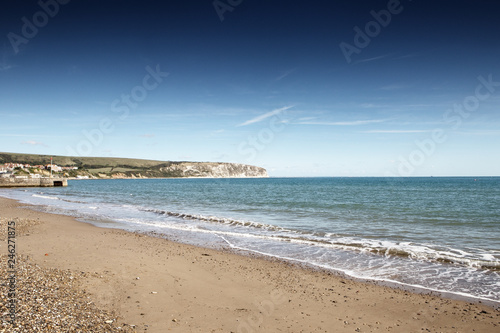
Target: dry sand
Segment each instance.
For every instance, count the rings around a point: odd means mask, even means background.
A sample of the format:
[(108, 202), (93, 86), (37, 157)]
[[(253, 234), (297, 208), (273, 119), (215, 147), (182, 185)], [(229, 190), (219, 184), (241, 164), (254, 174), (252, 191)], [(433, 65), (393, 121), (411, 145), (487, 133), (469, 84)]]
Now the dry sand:
[[(332, 273), (313, 270), (283, 262), (180, 244), (164, 239), (117, 230), (100, 228), (77, 221), (70, 217), (37, 212), (8, 199), (0, 198), (1, 237), (0, 248), (3, 275), (6, 267), (7, 243), (5, 236), (9, 220), (17, 221), (16, 250), (23, 277), (18, 277), (18, 289), (25, 293), (18, 296), (17, 332), (32, 331), (36, 324), (39, 331), (56, 332), (74, 331), (201, 332), (472, 332), (500, 332), (500, 312), (488, 306), (410, 292), (347, 279)], [(0, 307), (1, 322), (0, 331), (12, 331), (7, 322), (6, 294), (7, 284), (2, 280), (2, 296)], [(44, 315), (51, 324), (50, 330), (43, 321)]]

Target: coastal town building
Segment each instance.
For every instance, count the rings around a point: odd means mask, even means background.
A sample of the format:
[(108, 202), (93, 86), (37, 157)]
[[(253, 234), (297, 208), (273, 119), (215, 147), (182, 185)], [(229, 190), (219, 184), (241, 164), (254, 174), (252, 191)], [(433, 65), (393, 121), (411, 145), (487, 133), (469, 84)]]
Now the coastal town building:
[[(53, 164), (51, 165), (34, 165), (18, 163), (6, 163), (0, 166), (0, 188), (11, 187), (44, 187), (67, 186), (67, 179), (62, 177), (58, 173), (68, 170), (77, 170), (77, 167), (61, 167)], [(53, 171), (57, 174), (52, 175)]]
[[(34, 165), (18, 163), (5, 163), (2, 165), (0, 165), (0, 177), (5, 178), (13, 177), (18, 179), (31, 178), (43, 178), (42, 175), (44, 170), (59, 173), (57, 172), (62, 172), (74, 170), (78, 170), (78, 167), (70, 166), (72, 167), (65, 167), (59, 166), (55, 164), (39, 165)], [(20, 170), (22, 170), (20, 174), (16, 174)]]

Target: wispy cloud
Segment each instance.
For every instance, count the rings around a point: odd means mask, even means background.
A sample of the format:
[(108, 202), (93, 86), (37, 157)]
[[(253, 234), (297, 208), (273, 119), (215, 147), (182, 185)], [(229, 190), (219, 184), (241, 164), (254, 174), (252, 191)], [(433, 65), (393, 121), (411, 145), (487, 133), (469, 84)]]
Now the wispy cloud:
[(229, 85), (233, 90), (235, 94), (240, 95), (251, 95), (256, 93), (256, 91), (252, 89), (243, 86), (232, 84), (230, 85)]
[(288, 76), (297, 70), (295, 69), (297, 68), (293, 68), (293, 69), (288, 70), (284, 72), (276, 78), (275, 77), (275, 81), (279, 81)]
[(359, 104), (359, 107), (364, 108), (386, 108), (390, 106), (388, 104), (384, 104), (366, 103), (363, 103)]
[[(67, 138), (67, 136), (61, 135), (41, 135), (31, 134), (25, 133), (27, 134), (0, 134), (0, 137), (36, 137), (41, 138), (39, 137), (48, 138)], [(1, 128), (0, 130), (2, 130)]]
[(391, 91), (403, 89), (408, 87), (407, 85), (399, 84), (390, 84), (392, 85), (387, 85), (380, 88), (380, 90), (389, 91)]
[(477, 131), (460, 131), (454, 132), (457, 134), (463, 135), (480, 136), (500, 136), (500, 130), (481, 130)]
[(385, 54), (387, 55), (383, 55), (375, 57), (359, 60), (354, 63), (361, 63), (370, 62), (386, 58), (390, 56), (392, 54)]
[(6, 51), (2, 52), (2, 58), (0, 61), (0, 72), (9, 70), (10, 69), (14, 67), (14, 66), (10, 64), (8, 60), (8, 55)]
[(29, 135), (21, 134), (0, 134), (0, 137), (24, 137)]
[(404, 59), (418, 57), (421, 55), (414, 53), (412, 54), (408, 54), (393, 58), (396, 60), (397, 59)]
[(278, 114), (291, 108), (295, 106), (285, 106), (287, 107), (280, 108), (248, 120), (242, 123), (237, 125), (236, 127), (241, 127), (260, 122), (268, 118)]
[(389, 119), (373, 119), (369, 120), (358, 120), (354, 121), (332, 122), (325, 122), (317, 121), (319, 122), (308, 121), (304, 121), (295, 123), (295, 124), (308, 125), (317, 125), (338, 126), (350, 126), (363, 125), (375, 123), (379, 123), (387, 121)]
[(49, 147), (47, 145), (42, 142), (40, 142), (32, 140), (29, 140), (21, 142), (21, 144), (34, 145), (40, 145), (45, 147)]
[[(354, 104), (354, 107), (357, 107), (367, 109), (376, 109), (395, 110), (399, 111), (411, 108), (413, 109), (418, 108), (427, 108), (432, 107), (436, 108), (441, 106), (437, 103), (429, 104), (406, 104), (402, 103), (402, 104), (395, 103), (391, 104), (383, 103), (376, 103), (368, 102), (364, 103)], [(390, 87), (388, 86), (386, 87), (379, 88), (379, 90), (385, 90), (387, 91), (401, 89), (407, 88), (403, 86), (397, 87), (396, 86)]]
[(151, 138), (155, 137), (155, 134), (144, 134), (140, 136), (146, 138)]
[(208, 136), (211, 137), (219, 137), (223, 134), (221, 133), (225, 133), (225, 130), (223, 129), (217, 129), (219, 130), (214, 130), (209, 133)]
[(10, 69), (14, 67), (11, 65), (6, 64), (2, 63), (0, 63), (0, 72), (9, 70)]
[(361, 133), (382, 133), (395, 134), (414, 133), (423, 133), (432, 131), (430, 130), (368, 130), (366, 131), (361, 131)]

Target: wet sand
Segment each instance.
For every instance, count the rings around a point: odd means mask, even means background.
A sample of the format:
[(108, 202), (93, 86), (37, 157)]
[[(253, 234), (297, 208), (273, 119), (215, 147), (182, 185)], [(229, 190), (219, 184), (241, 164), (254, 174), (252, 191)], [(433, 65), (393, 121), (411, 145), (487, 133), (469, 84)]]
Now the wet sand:
[[(57, 332), (63, 324), (57, 321), (57, 312), (68, 313), (68, 304), (83, 300), (87, 307), (74, 305), (66, 316), (66, 321), (84, 321), (85, 315), (79, 315), (79, 311), (86, 312), (97, 331), (177, 332), (494, 332), (500, 330), (500, 312), (486, 305), (428, 295), (424, 295), (364, 282), (350, 280), (332, 273), (309, 269), (285, 262), (248, 255), (240, 255), (227, 250), (212, 250), (178, 243), (165, 239), (113, 229), (100, 228), (77, 221), (71, 217), (37, 212), (9, 199), (0, 198), (1, 239), (0, 246), (2, 274), (6, 268), (7, 242), (6, 237), (7, 221), (16, 220), (16, 251), (21, 265), (28, 267), (23, 274), (35, 274), (43, 280), (58, 274), (66, 278), (56, 279), (46, 288), (34, 288), (28, 296), (19, 297), (18, 308), (31, 311), (18, 311), (15, 324), (29, 331), (33, 321), (45, 331)], [(40, 318), (48, 316), (47, 309), (36, 305), (44, 302), (45, 294), (61, 294), (51, 309), (52, 327), (48, 329)], [(8, 331), (7, 316), (6, 284), (3, 282), (0, 309), (2, 324), (0, 331)], [(19, 291), (28, 280), (24, 277), (17, 282)], [(58, 291), (67, 289), (69, 297)], [(86, 331), (92, 330), (87, 326), (79, 329)]]

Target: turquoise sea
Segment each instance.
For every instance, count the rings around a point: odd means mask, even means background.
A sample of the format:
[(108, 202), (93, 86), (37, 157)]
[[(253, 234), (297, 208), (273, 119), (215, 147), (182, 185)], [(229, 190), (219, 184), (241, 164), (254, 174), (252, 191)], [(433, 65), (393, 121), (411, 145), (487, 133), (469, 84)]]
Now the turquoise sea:
[(279, 178), (257, 179), (172, 179), (78, 180), (70, 181), (67, 188), (2, 189), (0, 195), (37, 205), (41, 210), (72, 215), (81, 220), (102, 226), (157, 233), (177, 241), (215, 248), (226, 247), (268, 255), (332, 270), (357, 278), (382, 281), (429, 290), (439, 291), (500, 303), (500, 177), (435, 178)]

